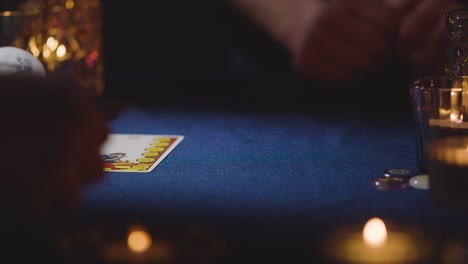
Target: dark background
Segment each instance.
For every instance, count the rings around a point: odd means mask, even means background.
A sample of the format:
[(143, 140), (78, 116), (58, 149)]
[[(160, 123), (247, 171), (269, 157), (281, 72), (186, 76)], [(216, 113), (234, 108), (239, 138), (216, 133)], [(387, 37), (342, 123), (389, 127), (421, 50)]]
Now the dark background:
[(109, 80), (119, 79), (114, 74), (137, 80), (153, 78), (156, 71), (160, 78), (183, 74), (199, 78), (212, 78), (217, 74), (243, 74), (262, 71), (279, 70), (283, 71), (289, 69), (289, 58), (287, 52), (274, 42), (270, 37), (241, 15), (225, 1), (169, 1), (149, 7), (147, 2), (141, 1), (133, 1), (131, 7), (125, 1), (117, 2), (103, 0), (105, 35), (105, 47)]

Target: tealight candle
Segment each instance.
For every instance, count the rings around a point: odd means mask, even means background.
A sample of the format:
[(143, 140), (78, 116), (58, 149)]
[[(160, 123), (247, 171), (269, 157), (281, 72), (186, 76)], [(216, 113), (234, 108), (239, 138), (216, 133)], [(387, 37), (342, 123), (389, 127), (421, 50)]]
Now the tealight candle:
[(385, 263), (397, 263), (406, 264), (419, 262), (427, 257), (428, 253), (428, 241), (423, 241), (416, 230), (388, 230), (382, 219), (378, 218), (372, 218), (367, 222), (362, 230), (357, 230), (350, 226), (339, 229), (331, 235), (325, 244), (325, 250), (327, 255), (340, 263), (358, 263), (362, 264)]
[(101, 251), (101, 255), (104, 260), (113, 263), (146, 263), (160, 261), (166, 261), (170, 259), (171, 255), (170, 249), (168, 244), (161, 241), (156, 243), (148, 232), (141, 228), (136, 228), (128, 233), (126, 244), (121, 241), (116, 241), (102, 245)]

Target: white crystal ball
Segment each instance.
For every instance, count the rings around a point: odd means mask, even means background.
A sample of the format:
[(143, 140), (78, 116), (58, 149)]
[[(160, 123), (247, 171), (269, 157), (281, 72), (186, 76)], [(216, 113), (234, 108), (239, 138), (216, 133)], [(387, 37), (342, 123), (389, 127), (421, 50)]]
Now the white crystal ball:
[(23, 49), (11, 46), (4, 46), (0, 48), (0, 75), (24, 74), (25, 75), (33, 75), (41, 77), (45, 77), (47, 74), (45, 69), (42, 63), (35, 57), (29, 52)]

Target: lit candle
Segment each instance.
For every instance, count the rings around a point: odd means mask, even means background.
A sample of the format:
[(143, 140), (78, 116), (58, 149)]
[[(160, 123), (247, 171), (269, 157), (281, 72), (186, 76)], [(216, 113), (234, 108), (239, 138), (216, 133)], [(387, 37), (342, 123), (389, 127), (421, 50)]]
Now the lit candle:
[(373, 218), (367, 221), (367, 222), (362, 230), (357, 230), (350, 226), (339, 229), (331, 235), (325, 244), (325, 250), (327, 255), (340, 263), (359, 263), (363, 264), (384, 263), (397, 263), (406, 264), (419, 262), (427, 257), (429, 252), (428, 241), (422, 238), (416, 229), (401, 230), (388, 230), (382, 219), (378, 218)]
[[(450, 110), (450, 114), (449, 116), (451, 121), (458, 123), (463, 121), (463, 114), (462, 105), (460, 104), (462, 99), (462, 93), (461, 89), (453, 88), (450, 94), (451, 95)], [(439, 112), (441, 112), (440, 109)]]
[(104, 260), (114, 263), (144, 263), (160, 261), (164, 262), (170, 260), (171, 256), (171, 251), (169, 245), (163, 241), (155, 242), (149, 233), (140, 227), (134, 227), (129, 232), (126, 243), (122, 243), (122, 241), (116, 241), (102, 245), (101, 251), (101, 255)]

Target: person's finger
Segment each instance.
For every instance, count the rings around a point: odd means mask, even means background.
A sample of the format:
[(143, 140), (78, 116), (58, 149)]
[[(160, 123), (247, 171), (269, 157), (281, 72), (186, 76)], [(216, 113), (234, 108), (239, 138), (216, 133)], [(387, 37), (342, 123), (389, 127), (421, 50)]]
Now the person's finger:
[(390, 7), (399, 12), (401, 13), (399, 14), (406, 14), (410, 12), (422, 1), (425, 1), (423, 0), (386, 0), (385, 3)]
[(336, 30), (340, 31), (339, 33), (343, 35), (343, 41), (354, 47), (364, 53), (367, 53), (373, 56), (380, 57), (391, 52), (391, 48), (392, 46), (389, 37), (370, 25), (360, 20), (353, 19), (348, 21), (346, 27), (340, 27)]
[[(344, 83), (350, 81), (352, 78), (352, 73), (345, 67), (341, 65), (335, 63), (327, 58), (327, 56), (324, 56), (324, 52), (319, 46), (320, 40), (312, 38), (308, 43), (313, 47), (304, 46), (303, 51), (299, 56), (293, 56), (293, 64), (295, 69), (306, 77), (309, 78), (322, 81), (328, 81), (334, 83)], [(326, 43), (334, 43), (333, 39), (331, 42), (325, 41), (324, 44), (320, 44), (320, 46), (326, 45)]]
[(75, 153), (75, 155), (82, 165), (79, 167), (80, 171), (80, 185), (86, 185), (97, 181), (103, 177), (103, 162), (99, 155), (100, 148), (107, 138), (109, 133), (108, 123), (103, 112), (87, 97), (75, 97), (75, 103), (80, 114), (72, 132), (70, 147)]
[[(326, 34), (329, 32), (337, 37), (336, 41), (342, 41), (352, 47), (372, 56), (378, 57), (390, 53), (392, 45), (390, 41), (394, 35), (390, 36), (382, 32), (373, 24), (359, 18), (357, 18), (351, 14), (349, 9), (344, 8), (344, 6), (337, 6), (332, 10), (330, 11), (328, 15), (318, 22), (319, 31), (321, 30)], [(341, 19), (335, 19), (339, 17)], [(343, 21), (347, 21), (344, 24)]]
[(427, 75), (444, 74), (445, 58), (446, 32), (445, 21), (441, 19), (437, 24), (432, 33), (424, 44), (422, 49), (414, 53), (411, 57), (411, 62), (417, 70), (418, 75)]
[(100, 156), (100, 147), (95, 145), (90, 142), (88, 138), (84, 138), (81, 136), (83, 142), (78, 146), (75, 147), (77, 148), (76, 152), (79, 156), (79, 159), (83, 165), (78, 168), (78, 171), (80, 172), (79, 179), (80, 179), (79, 186), (85, 187), (89, 185), (97, 182), (103, 179), (105, 175), (103, 169), (103, 161)]
[(322, 46), (323, 57), (328, 60), (336, 64), (344, 67), (349, 69), (354, 72), (360, 72), (373, 67), (374, 66), (374, 62), (369, 55), (364, 53), (360, 50), (350, 46), (342, 42), (339, 42), (332, 46), (326, 45)]
[(427, 43), (427, 38), (434, 29), (433, 25), (435, 25), (439, 19), (443, 18), (447, 7), (445, 2), (440, 0), (427, 0), (421, 2), (411, 15), (410, 15), (402, 22), (399, 38), (400, 39), (399, 46), (400, 51), (402, 51), (402, 56), (404, 57), (408, 56), (416, 50), (421, 49), (421, 43)]
[(315, 52), (319, 53), (321, 57), (337, 65), (348, 69), (353, 72), (359, 72), (364, 71), (375, 66), (375, 63), (372, 55), (366, 52), (361, 49), (349, 44), (342, 35), (335, 31), (328, 31), (322, 33), (322, 40), (317, 40), (316, 42), (312, 42), (314, 46)]
[[(391, 34), (395, 35), (398, 30), (400, 23), (402, 15), (387, 6), (383, 1), (369, 0), (343, 0), (346, 8), (349, 8), (353, 15), (371, 24), (375, 25), (376, 29), (386, 34)], [(343, 23), (347, 23), (344, 20)]]

